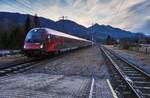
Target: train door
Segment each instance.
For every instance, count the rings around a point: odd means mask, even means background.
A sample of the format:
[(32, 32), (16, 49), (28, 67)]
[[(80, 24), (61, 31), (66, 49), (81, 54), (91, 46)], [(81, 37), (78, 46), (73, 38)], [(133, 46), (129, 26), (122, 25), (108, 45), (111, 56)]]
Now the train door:
[(64, 41), (63, 38), (64, 37), (56, 36), (55, 40), (56, 38), (56, 46), (57, 50), (59, 50), (63, 48)]
[(51, 45), (51, 36), (52, 35), (48, 34), (45, 42), (45, 48), (48, 53), (49, 51), (50, 46), (51, 47), (50, 43)]
[(57, 51), (56, 44), (57, 44), (56, 37), (55, 35), (48, 35), (49, 39), (48, 37), (47, 51), (49, 52), (53, 52)]

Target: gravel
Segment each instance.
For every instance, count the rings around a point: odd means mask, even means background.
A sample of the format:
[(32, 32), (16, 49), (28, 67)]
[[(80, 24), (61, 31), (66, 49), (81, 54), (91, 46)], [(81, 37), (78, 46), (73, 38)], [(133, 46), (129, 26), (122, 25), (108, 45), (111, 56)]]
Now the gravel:
[(9, 65), (13, 63), (16, 63), (21, 61), (30, 60), (28, 58), (21, 54), (17, 54), (17, 55), (8, 56), (0, 57), (0, 68), (4, 67), (5, 66)]
[(7, 76), (2, 78), (0, 78), (0, 94), (1, 98), (67, 98), (71, 98), (75, 96), (80, 95), (81, 92), (84, 92), (86, 85), (89, 85), (90, 81), (88, 78), (82, 77), (83, 78), (76, 76), (72, 76), (68, 77), (61, 75), (53, 75), (38, 73), (32, 73), (34, 74), (29, 74), (23, 75), (25, 74), (20, 74), (8, 77)]
[(47, 63), (42, 64), (38, 65), (40, 64), (36, 65), (39, 66), (35, 68), (26, 72), (27, 73), (43, 73), (59, 75), (77, 75), (90, 77), (93, 76), (104, 79), (109, 78), (109, 73), (107, 69), (107, 65), (105, 64), (105, 60), (104, 60), (100, 50), (98, 46), (94, 46), (89, 48), (79, 50), (72, 53), (66, 54), (66, 55), (61, 57), (61, 56), (56, 59), (47, 61)]
[(113, 50), (120, 55), (125, 58), (129, 61), (135, 64), (146, 72), (150, 74), (150, 65), (149, 67), (150, 63), (150, 55), (148, 54), (143, 53), (129, 50), (118, 49), (117, 47), (109, 46), (105, 46)]
[[(9, 76), (0, 77), (0, 96), (3, 98), (76, 98), (81, 97), (79, 98), (84, 98), (83, 95), (85, 95), (89, 93), (89, 91), (87, 91), (87, 87), (89, 87), (91, 82), (91, 78), (94, 77), (100, 81), (104, 81), (104, 80), (109, 78), (109, 73), (107, 67), (107, 66), (100, 50), (100, 47), (96, 45), (96, 46), (78, 50), (71, 53), (69, 53), (52, 58), (48, 60), (45, 60), (40, 63), (35, 65), (36, 67), (27, 71), (23, 73), (13, 74)], [(100, 88), (99, 86), (95, 89)], [(99, 91), (98, 89), (97, 94)]]

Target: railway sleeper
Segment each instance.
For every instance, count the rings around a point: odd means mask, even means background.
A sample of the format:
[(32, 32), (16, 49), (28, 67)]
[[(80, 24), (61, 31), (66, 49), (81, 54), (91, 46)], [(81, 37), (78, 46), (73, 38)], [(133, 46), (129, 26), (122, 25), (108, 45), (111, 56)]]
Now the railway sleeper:
[(146, 86), (150, 86), (150, 83), (147, 81), (134, 81), (132, 82), (136, 85), (141, 85), (144, 86), (142, 85)]
[(130, 78), (133, 82), (136, 81), (147, 81), (147, 79), (145, 78)]
[(113, 72), (114, 75), (118, 75), (118, 73), (117, 72)]
[(142, 93), (142, 94), (146, 93), (144, 94), (150, 94), (150, 89), (147, 87), (134, 86), (135, 89), (137, 89), (137, 91)]
[(148, 93), (144, 93), (146, 92), (142, 93), (141, 91), (141, 94), (142, 98), (150, 98), (150, 94)]
[(2, 70), (0, 71), (0, 75), (2, 75), (7, 71)]
[(144, 79), (144, 80), (148, 78), (142, 77), (134, 76), (130, 76), (131, 79)]
[(142, 75), (138, 73), (138, 74), (127, 73), (128, 76), (142, 76)]
[(143, 76), (139, 73), (135, 73), (129, 72), (123, 72), (127, 75), (133, 75), (131, 76), (136, 75), (140, 75)]
[(112, 76), (116, 79), (121, 79), (121, 77), (117, 75)]
[[(123, 98), (135, 98), (135, 96), (131, 90), (127, 88), (122, 91), (121, 92), (124, 97)], [(122, 98), (122, 97), (121, 98)]]
[(130, 69), (131, 67), (124, 66), (123, 68), (126, 69)]
[(132, 71), (125, 71), (123, 72), (130, 73), (138, 73), (140, 72), (134, 70)]
[(123, 71), (136, 71), (133, 69), (126, 69), (122, 68)]
[(5, 72), (9, 72), (12, 71), (12, 68), (9, 68), (5, 69)]
[(150, 90), (150, 87), (148, 86), (149, 87), (145, 86), (133, 86), (136, 88), (141, 89)]
[(116, 80), (117, 83), (123, 83), (125, 81), (121, 80)]
[(148, 93), (143, 93), (142, 95), (146, 98), (150, 98), (150, 94)]
[(128, 87), (124, 84), (120, 84), (119, 86), (118, 84), (118, 87), (123, 89), (124, 90), (128, 89), (126, 88)]
[(124, 91), (123, 94), (126, 95), (130, 95), (133, 94), (129, 91)]
[(134, 69), (132, 67), (128, 66), (122, 66), (123, 69)]

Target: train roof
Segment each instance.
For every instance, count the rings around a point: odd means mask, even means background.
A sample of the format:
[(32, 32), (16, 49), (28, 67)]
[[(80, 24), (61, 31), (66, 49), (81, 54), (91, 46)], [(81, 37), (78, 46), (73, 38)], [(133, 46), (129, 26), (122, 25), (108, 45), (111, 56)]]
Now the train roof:
[(34, 28), (37, 29), (42, 29), (46, 30), (48, 34), (57, 35), (55, 36), (60, 36), (73, 39), (85, 41), (89, 42), (93, 42), (92, 41), (78, 37), (71, 35), (58, 31), (52, 29), (46, 28)]

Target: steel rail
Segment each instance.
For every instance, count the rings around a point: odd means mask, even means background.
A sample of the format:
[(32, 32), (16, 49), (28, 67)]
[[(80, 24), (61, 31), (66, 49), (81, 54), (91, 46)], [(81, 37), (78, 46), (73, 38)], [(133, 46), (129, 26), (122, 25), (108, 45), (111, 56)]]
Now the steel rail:
[(93, 77), (92, 80), (90, 91), (89, 96), (88, 98), (93, 98), (93, 92), (95, 80)]
[(130, 89), (132, 90), (136, 97), (137, 98), (143, 98), (132, 85), (130, 82), (129, 80), (128, 82), (127, 75), (126, 77), (125, 73), (122, 72), (122, 71), (118, 66), (113, 60), (108, 53), (107, 51), (106, 53), (106, 49), (104, 50), (105, 49), (101, 47), (101, 49), (106, 56), (115, 68), (124, 80), (129, 88)]
[(109, 50), (106, 48), (104, 49), (106, 49), (112, 53), (112, 54), (116, 54), (114, 55), (116, 56), (121, 59), (121, 60), (129, 65), (139, 71), (144, 75), (148, 77), (150, 80), (150, 74), (147, 73), (140, 68), (135, 64), (131, 62), (130, 62), (125, 58), (124, 58), (121, 56), (120, 56), (113, 51)]

